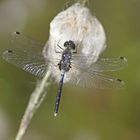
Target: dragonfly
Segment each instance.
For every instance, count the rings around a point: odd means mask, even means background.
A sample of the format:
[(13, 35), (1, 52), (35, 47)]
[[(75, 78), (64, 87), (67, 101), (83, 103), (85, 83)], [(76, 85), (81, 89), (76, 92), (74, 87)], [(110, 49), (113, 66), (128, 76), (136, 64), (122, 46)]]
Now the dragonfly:
[(65, 81), (65, 75), (74, 69), (78, 71), (81, 71), (75, 76), (71, 76), (71, 78), (67, 82), (76, 86), (81, 86), (87, 88), (120, 88), (124, 87), (124, 83), (125, 82), (120, 79), (116, 78), (114, 78), (103, 73), (105, 72), (112, 71), (116, 71), (121, 69), (127, 66), (127, 60), (125, 57), (109, 58), (105, 58), (99, 57), (96, 62), (92, 63), (89, 65), (87, 65), (87, 60), (90, 61), (90, 56), (88, 57), (78, 53), (76, 44), (72, 40), (68, 40), (64, 42), (63, 47), (59, 45), (56, 46), (59, 47), (61, 51), (57, 52), (58, 51), (55, 52), (60, 54), (60, 59), (55, 61), (58, 63), (55, 66), (54, 61), (49, 60), (45, 60), (44, 55), (43, 57), (42, 50), (44, 46), (45, 45), (37, 41), (31, 39), (22, 33), (20, 32), (14, 32), (11, 37), (11, 41), (14, 46), (12, 49), (9, 49), (3, 52), (2, 57), (3, 59), (12, 64), (34, 75), (42, 78), (48, 69), (49, 64), (50, 64), (56, 67), (56, 69), (60, 71), (60, 79), (58, 82), (58, 87), (56, 95), (56, 99), (54, 111), (54, 115), (56, 116), (58, 112), (60, 101), (62, 90), (63, 84)]

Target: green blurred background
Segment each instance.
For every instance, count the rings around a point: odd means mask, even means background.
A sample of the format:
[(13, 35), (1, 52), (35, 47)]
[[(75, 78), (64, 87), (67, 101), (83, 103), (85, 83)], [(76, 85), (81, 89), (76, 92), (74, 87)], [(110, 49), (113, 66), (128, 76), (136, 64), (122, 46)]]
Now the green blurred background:
[[(82, 89), (69, 86), (65, 86), (64, 88), (61, 102), (59, 115), (55, 118), (53, 115), (54, 104), (55, 100), (57, 85), (51, 86), (48, 92), (48, 94), (40, 108), (33, 119), (24, 138), (26, 140), (140, 140), (140, 61), (140, 0), (89, 0), (89, 6), (92, 12), (102, 23), (105, 29), (107, 37), (107, 48), (103, 54), (105, 56), (111, 57), (124, 56), (128, 58), (128, 67), (123, 70), (109, 74), (121, 78), (126, 82), (126, 88), (122, 90), (115, 90), (103, 91)], [(25, 33), (32, 38), (45, 42), (48, 38), (49, 28), (49, 24), (55, 15), (63, 9), (65, 4), (68, 1), (60, 0), (0, 0), (0, 54), (4, 50), (11, 46), (10, 41), (10, 33), (16, 31), (20, 31)], [(16, 134), (23, 114), (29, 99), (31, 93), (35, 87), (35, 83), (37, 79), (33, 76), (0, 59), (0, 140), (12, 140)]]

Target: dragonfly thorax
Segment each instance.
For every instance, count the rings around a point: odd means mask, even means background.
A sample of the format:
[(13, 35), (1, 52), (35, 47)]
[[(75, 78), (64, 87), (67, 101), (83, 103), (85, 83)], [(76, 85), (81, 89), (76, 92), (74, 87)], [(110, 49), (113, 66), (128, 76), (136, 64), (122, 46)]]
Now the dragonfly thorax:
[(70, 40), (71, 41), (67, 41), (64, 43), (64, 47), (66, 47), (62, 54), (61, 59), (58, 65), (59, 65), (59, 69), (62, 70), (64, 70), (66, 72), (70, 70), (71, 66), (72, 51), (75, 50), (75, 46), (74, 42)]
[(58, 65), (59, 65), (59, 69), (62, 70), (64, 70), (66, 72), (70, 70), (71, 66), (71, 62), (72, 52), (68, 49), (66, 48), (62, 54), (62, 56), (60, 61)]

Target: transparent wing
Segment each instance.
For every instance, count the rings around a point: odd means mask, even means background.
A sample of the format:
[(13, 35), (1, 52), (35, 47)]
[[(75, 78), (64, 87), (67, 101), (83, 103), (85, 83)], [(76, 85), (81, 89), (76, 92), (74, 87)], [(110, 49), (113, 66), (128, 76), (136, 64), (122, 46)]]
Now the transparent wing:
[(33, 40), (22, 33), (20, 32), (13, 32), (11, 35), (11, 42), (14, 46), (14, 50), (15, 48), (20, 50), (23, 51), (32, 53), (36, 53), (37, 54), (42, 52), (43, 47), (45, 43), (42, 43), (38, 41)]
[(89, 61), (92, 61), (91, 58), (83, 56), (77, 55), (79, 56), (75, 55), (77, 56), (73, 56), (72, 64), (76, 67), (78, 66), (79, 69), (83, 69), (87, 70), (87, 68), (89, 72), (93, 72), (94, 71), (98, 72), (111, 71), (116, 71), (122, 69), (127, 66), (127, 59), (123, 57), (113, 58), (98, 58), (96, 62), (92, 63), (91, 64), (91, 65), (86, 64), (91, 62)]
[(104, 89), (120, 88), (124, 87), (124, 82), (122, 80), (115, 78), (113, 78), (109, 76), (99, 73), (96, 72), (92, 73), (84, 72), (80, 74), (79, 75), (79, 76), (74, 77), (74, 76), (70, 79), (69, 83), (75, 85), (87, 88), (91, 88)]
[(98, 72), (109, 71), (116, 71), (122, 69), (127, 66), (127, 59), (123, 57), (119, 57), (117, 58), (99, 58), (96, 62), (92, 64), (89, 68), (90, 71), (94, 71), (93, 70)]
[[(100, 58), (94, 63), (93, 63), (89, 66), (87, 66), (87, 61), (90, 61), (90, 57), (89, 59), (86, 57), (80, 57), (82, 58), (75, 56), (78, 58), (77, 61), (73, 61), (72, 65), (72, 69), (73, 68), (80, 71), (82, 72), (77, 76), (75, 78), (74, 76), (71, 78), (69, 82), (72, 84), (84, 87), (91, 88), (107, 89), (110, 88), (120, 88), (124, 87), (124, 83), (122, 80), (115, 78), (112, 77), (104, 74), (101, 72), (108, 71), (113, 71), (121, 69), (125, 66), (126, 66), (127, 62), (125, 58), (121, 57), (117, 58)], [(80, 59), (80, 64), (79, 62)]]
[(5, 60), (10, 63), (28, 72), (36, 76), (38, 76), (42, 77), (46, 71), (47, 70), (47, 66), (43, 57), (40, 53), (40, 56), (39, 54), (37, 55), (33, 55), (29, 53), (18, 50), (14, 51), (15, 50), (8, 50), (4, 52), (3, 52), (2, 56), (4, 60)]

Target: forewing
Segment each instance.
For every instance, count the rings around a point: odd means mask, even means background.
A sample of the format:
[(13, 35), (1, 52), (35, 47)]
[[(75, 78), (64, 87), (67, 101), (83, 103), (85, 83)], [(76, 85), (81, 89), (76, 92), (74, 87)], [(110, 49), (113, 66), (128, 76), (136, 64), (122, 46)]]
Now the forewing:
[(35, 54), (41, 53), (45, 43), (42, 43), (38, 41), (36, 41), (28, 37), (24, 34), (20, 32), (13, 32), (11, 35), (11, 39), (10, 37), (11, 42), (13, 45), (14, 49), (18, 49), (22, 51), (26, 52), (30, 53), (29, 52), (34, 54), (37, 53)]
[(39, 54), (37, 55), (33, 55), (29, 53), (17, 50), (16, 51), (12, 50), (8, 50), (4, 52), (3, 52), (2, 56), (4, 60), (5, 60), (10, 63), (28, 72), (36, 76), (38, 76), (42, 77), (46, 71), (47, 70), (47, 66), (43, 57), (40, 53), (40, 56)]
[(92, 62), (93, 60), (92, 61), (90, 57), (80, 56), (80, 55), (78, 56), (74, 56), (73, 61), (72, 59), (72, 64), (76, 67), (78, 66), (79, 69), (85, 69), (86, 71), (88, 70), (90, 72), (95, 72), (93, 71), (99, 72), (112, 71), (116, 71), (122, 69), (127, 66), (127, 59), (123, 57), (113, 58), (98, 58), (96, 62)]

